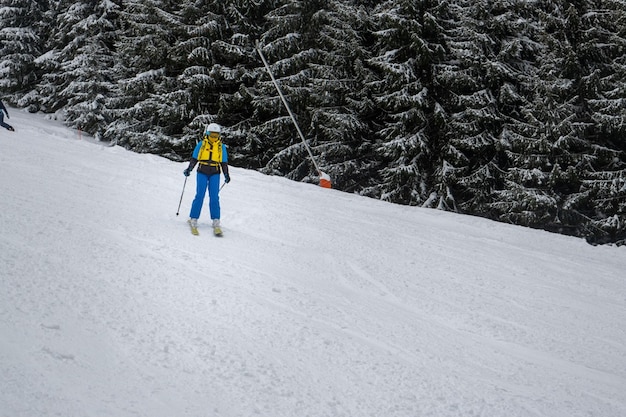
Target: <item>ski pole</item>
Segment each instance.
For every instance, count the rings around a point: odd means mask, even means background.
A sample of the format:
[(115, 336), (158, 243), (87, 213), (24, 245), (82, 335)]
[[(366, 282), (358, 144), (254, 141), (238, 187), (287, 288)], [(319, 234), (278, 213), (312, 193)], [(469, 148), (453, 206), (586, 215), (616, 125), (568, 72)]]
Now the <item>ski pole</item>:
[(188, 177), (185, 177), (185, 179), (183, 187), (181, 194), (181, 195), (178, 208), (176, 214), (177, 217), (179, 214), (180, 209), (182, 202), (184, 192), (187, 180)]

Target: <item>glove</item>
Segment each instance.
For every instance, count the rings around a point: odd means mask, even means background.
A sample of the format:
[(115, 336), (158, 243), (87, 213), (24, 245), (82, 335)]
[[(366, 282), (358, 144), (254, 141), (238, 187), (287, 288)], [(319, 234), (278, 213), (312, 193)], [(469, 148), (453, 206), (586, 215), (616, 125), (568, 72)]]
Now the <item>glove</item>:
[(225, 179), (225, 183), (229, 183), (231, 179), (230, 178), (229, 174), (225, 173), (227, 174), (224, 174)]
[(190, 170), (191, 169), (187, 168), (183, 171), (183, 173), (187, 178), (190, 174)]

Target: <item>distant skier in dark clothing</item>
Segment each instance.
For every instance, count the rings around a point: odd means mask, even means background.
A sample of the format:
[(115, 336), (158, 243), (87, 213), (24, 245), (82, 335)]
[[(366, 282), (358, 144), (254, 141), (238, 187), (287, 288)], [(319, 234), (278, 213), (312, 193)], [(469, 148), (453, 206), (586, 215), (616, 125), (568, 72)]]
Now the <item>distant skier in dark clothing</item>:
[(7, 110), (1, 100), (0, 101), (0, 126), (10, 131), (14, 131), (14, 128), (10, 125), (4, 122), (4, 114), (6, 114), (7, 118), (10, 118)]

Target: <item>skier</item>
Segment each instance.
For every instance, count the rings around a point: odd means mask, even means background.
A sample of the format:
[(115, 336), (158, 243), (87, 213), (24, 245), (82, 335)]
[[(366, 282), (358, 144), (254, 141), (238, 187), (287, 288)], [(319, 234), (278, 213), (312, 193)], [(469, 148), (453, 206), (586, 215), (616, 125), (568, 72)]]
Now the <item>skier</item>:
[(10, 125), (4, 122), (4, 114), (6, 113), (7, 118), (10, 118), (7, 110), (5, 106), (0, 99), (0, 126), (10, 131), (14, 131), (14, 128)]
[(211, 123), (205, 127), (203, 139), (196, 146), (190, 159), (188, 168), (184, 169), (184, 175), (188, 177), (195, 166), (198, 164), (196, 182), (196, 194), (191, 207), (190, 216), (188, 222), (194, 235), (198, 235), (197, 226), (197, 221), (199, 219), (207, 187), (209, 192), (209, 206), (213, 229), (216, 236), (222, 236), (220, 224), (220, 204), (219, 200), (220, 180), (220, 172), (224, 174), (225, 182), (229, 184), (230, 180), (228, 165), (227, 147), (221, 142), (221, 127), (215, 123)]

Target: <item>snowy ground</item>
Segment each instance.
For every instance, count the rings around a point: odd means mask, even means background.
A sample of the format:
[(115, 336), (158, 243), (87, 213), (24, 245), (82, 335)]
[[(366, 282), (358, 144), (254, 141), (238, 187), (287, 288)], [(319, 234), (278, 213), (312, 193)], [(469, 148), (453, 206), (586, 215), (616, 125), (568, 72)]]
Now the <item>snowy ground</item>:
[(0, 131), (0, 417), (252, 416), (283, 417), (443, 417), (474, 416), (497, 417), (626, 417), (626, 248), (588, 246), (583, 240), (438, 211), (400, 206), (233, 168), (232, 182), (221, 191), (225, 238), (211, 236), (207, 206), (201, 218), (200, 237), (191, 236), (185, 223), (195, 187), (195, 173), (187, 183), (180, 216), (175, 216), (184, 180), (184, 164), (92, 143), (55, 121), (10, 108), (16, 132)]

